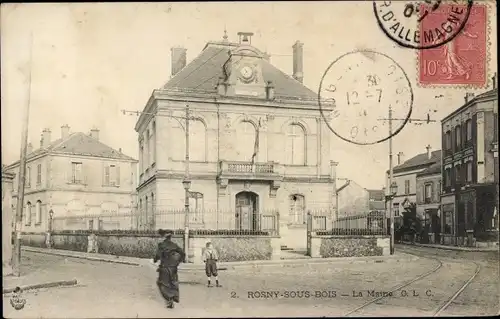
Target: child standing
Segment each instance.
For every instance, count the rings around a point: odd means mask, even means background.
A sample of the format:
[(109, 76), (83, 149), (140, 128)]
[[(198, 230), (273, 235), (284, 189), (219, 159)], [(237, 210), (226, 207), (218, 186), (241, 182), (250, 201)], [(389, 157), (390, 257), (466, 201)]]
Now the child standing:
[(216, 287), (222, 287), (219, 283), (217, 275), (217, 267), (218, 255), (217, 251), (213, 248), (211, 242), (206, 243), (206, 248), (203, 255), (203, 259), (205, 263), (206, 277), (207, 275), (208, 281), (208, 287), (212, 287), (211, 284), (211, 277), (213, 276), (215, 279), (216, 283)]

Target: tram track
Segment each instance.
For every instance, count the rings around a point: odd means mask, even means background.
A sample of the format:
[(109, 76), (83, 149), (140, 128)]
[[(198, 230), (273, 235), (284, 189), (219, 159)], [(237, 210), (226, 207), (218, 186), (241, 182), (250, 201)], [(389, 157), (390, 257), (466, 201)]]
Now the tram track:
[[(429, 271), (401, 284), (391, 288), (388, 293), (370, 300), (342, 315), (347, 317), (355, 314), (363, 310), (365, 310), (372, 305), (374, 305), (381, 300), (390, 298), (392, 294), (424, 279), (438, 272), (443, 266), (445, 262), (444, 260), (426, 255), (418, 254), (419, 251), (404, 248), (406, 249), (400, 249), (406, 253), (419, 257), (437, 261), (438, 265)], [(473, 281), (481, 270), (481, 265), (473, 261), (469, 261), (475, 265), (475, 268), (472, 275), (455, 291), (455, 293), (448, 298), (432, 311), (432, 316), (436, 317), (442, 314)]]

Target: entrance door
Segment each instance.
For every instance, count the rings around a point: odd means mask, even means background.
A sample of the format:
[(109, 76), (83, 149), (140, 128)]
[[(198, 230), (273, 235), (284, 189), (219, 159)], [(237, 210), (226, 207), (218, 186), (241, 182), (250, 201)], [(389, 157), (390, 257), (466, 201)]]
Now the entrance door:
[(236, 229), (247, 230), (258, 230), (257, 205), (258, 196), (254, 193), (250, 192), (241, 192), (236, 195)]

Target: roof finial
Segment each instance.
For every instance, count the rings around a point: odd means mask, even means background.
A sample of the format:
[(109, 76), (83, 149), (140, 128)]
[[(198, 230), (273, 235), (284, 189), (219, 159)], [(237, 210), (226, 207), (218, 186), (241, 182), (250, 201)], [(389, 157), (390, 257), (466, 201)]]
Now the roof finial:
[(223, 38), (224, 42), (228, 42), (228, 37), (226, 27), (225, 25), (224, 30), (224, 34)]

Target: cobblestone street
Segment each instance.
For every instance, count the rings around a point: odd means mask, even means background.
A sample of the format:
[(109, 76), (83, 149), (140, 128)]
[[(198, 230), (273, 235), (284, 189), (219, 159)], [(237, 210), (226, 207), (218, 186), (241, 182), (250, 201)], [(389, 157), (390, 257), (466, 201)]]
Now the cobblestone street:
[[(418, 253), (421, 258), (413, 262), (358, 264), (339, 263), (307, 265), (288, 267), (273, 266), (257, 271), (250, 269), (220, 271), (221, 288), (207, 288), (204, 273), (199, 271), (184, 271), (180, 273), (181, 287), (181, 303), (173, 310), (167, 309), (155, 286), (156, 273), (153, 267), (144, 266), (140, 267), (52, 256), (35, 253), (25, 253), (25, 257), (39, 269), (46, 267), (57, 267), (61, 274), (78, 279), (78, 287), (54, 288), (25, 292), (23, 296), (27, 301), (25, 308), (16, 312), (10, 305), (8, 295), (4, 295), (4, 317), (37, 317), (52, 318), (97, 317), (167, 317), (208, 316), (213, 317), (232, 316), (341, 316), (374, 299), (378, 293), (389, 292), (399, 285), (431, 271), (442, 263), (441, 270), (403, 288), (408, 296), (402, 297), (402, 290), (395, 291), (392, 297), (385, 298), (362, 309), (352, 315), (401, 315), (406, 316), (427, 315), (453, 295), (474, 271), (474, 260), (482, 265), (479, 274), (442, 315), (490, 315), (498, 313), (498, 263), (494, 253), (472, 253), (436, 251), (432, 249), (402, 247), (405, 251)], [(437, 255), (439, 260), (431, 259)]]

